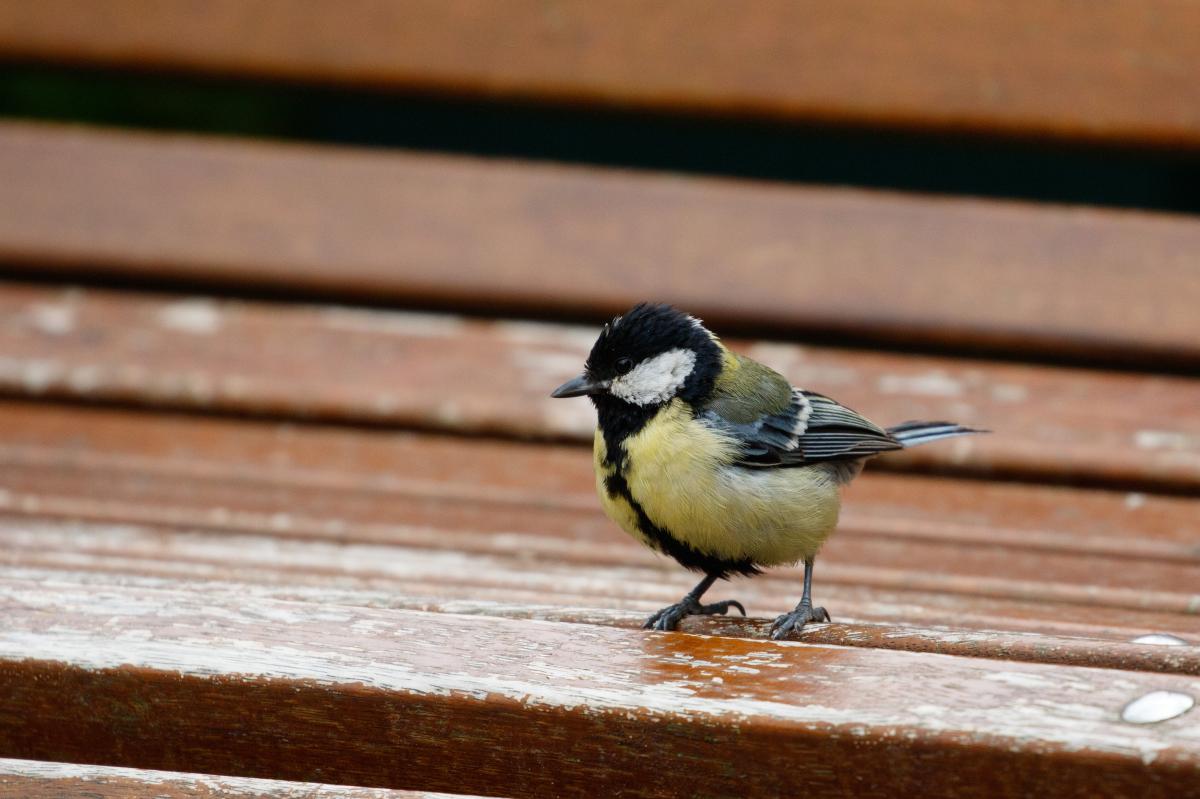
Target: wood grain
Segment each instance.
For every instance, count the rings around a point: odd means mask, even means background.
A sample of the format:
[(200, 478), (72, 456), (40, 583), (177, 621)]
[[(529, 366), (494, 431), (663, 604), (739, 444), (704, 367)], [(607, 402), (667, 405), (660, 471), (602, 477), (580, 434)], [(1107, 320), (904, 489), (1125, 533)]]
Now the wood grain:
[[(585, 576), (551, 572), (562, 579), (519, 581), (519, 565), (500, 566), (477, 559), (472, 565), (488, 568), (487, 578), (468, 586), (447, 565), (447, 559), (399, 547), (375, 556), (404, 563), (403, 574), (387, 579), (339, 566), (321, 571), (297, 572), (293, 552), (278, 566), (239, 560), (237, 549), (256, 542), (241, 539), (225, 542), (228, 566), (197, 559), (194, 552), (179, 556), (180, 547), (170, 548), (177, 561), (156, 563), (127, 549), (114, 558), (91, 546), (78, 551), (37, 553), (20, 545), (0, 557), (0, 577), (83, 590), (144, 589), (198, 592), (207, 597), (270, 599), (313, 603), (597, 625), (639, 630), (650, 611), (677, 599), (687, 588), (668, 579), (658, 590), (635, 569), (596, 568)], [(1042, 625), (1019, 630), (987, 629), (977, 626), (988, 613), (994, 621), (1017, 603), (990, 604), (973, 597), (943, 597), (964, 615), (953, 625), (928, 626), (929, 607), (921, 607), (921, 592), (869, 592), (837, 586), (821, 591), (824, 603), (836, 598), (839, 610), (835, 623), (810, 625), (792, 639), (809, 643), (952, 655), (965, 657), (1200, 676), (1200, 624), (1187, 619), (1171, 627), (1174, 644), (1136, 643), (1128, 624), (1155, 618), (1147, 612), (1105, 614), (1064, 605), (1048, 609), (1057, 617), (1040, 620), (1026, 613), (1021, 620)], [(764, 640), (769, 638), (770, 617), (688, 617), (681, 625), (682, 632)], [(96, 525), (70, 525), (69, 530), (90, 532), (103, 540), (115, 531)], [(878, 609), (889, 605), (907, 608), (909, 614), (882, 621)], [(12, 541), (12, 521), (0, 517), (8, 541)], [(764, 598), (772, 589), (759, 586), (750, 595)], [(160, 540), (176, 535), (170, 530), (157, 529)], [(1088, 636), (1087, 619), (1098, 632)], [(29, 525), (26, 530), (47, 530), (45, 526)], [(120, 530), (128, 538), (131, 527)], [(1068, 634), (1055, 632), (1064, 625)]]
[[(596, 418), (587, 400), (551, 400), (548, 391), (579, 372), (596, 333), (596, 328), (467, 319), (457, 316), (357, 310), (339, 307), (220, 302), (206, 298), (55, 289), (0, 282), (0, 391), (28, 397), (51, 397), (209, 411), (396, 425), (448, 432), (591, 441)], [(769, 343), (731, 341), (731, 345), (779, 369), (797, 385), (831, 395), (886, 425), (908, 419), (948, 419), (996, 431), (992, 436), (966, 438), (884, 458), (883, 466), (1200, 492), (1200, 379), (1031, 366), (939, 357), (902, 356)]]
[(1200, 98), (1195, 83), (1200, 57), (1192, 46), (1200, 21), (1195, 4), (1180, 0), (1107, 2), (1081, 13), (1075, 2), (1022, 0), (1000, 6), (978, 0), (948, 4), (932, 0), (828, 3), (764, 0), (735, 4), (671, 0), (648, 7), (630, 0), (598, 6), (582, 0), (513, 0), (499, 5), (477, 0), (399, 3), (359, 0), (299, 11), (285, 0), (251, 3), (217, 0), (200, 5), (125, 0), (48, 0), (0, 3), (0, 50), (6, 57), (285, 78), (469, 95), (815, 121), (1155, 143), (1200, 145)]
[[(155, 415), (105, 410), (0, 403), (0, 509), (18, 515), (0, 524), (6, 564), (14, 566), (129, 573), (165, 577), (367, 589), (392, 597), (424, 593), (455, 599), (483, 599), (650, 610), (675, 600), (691, 586), (692, 576), (634, 543), (603, 517), (595, 497), (589, 455), (577, 448)], [(1194, 639), (1200, 632), (1195, 501), (1180, 498), (867, 473), (847, 495), (844, 524), (822, 555), (816, 584), (840, 620), (1039, 632), (1124, 640), (1146, 633), (1170, 632)], [(792, 568), (726, 587), (757, 615), (771, 616), (794, 603), (801, 576)]]
[(645, 299), (670, 300), (713, 323), (790, 333), (844, 333), (885, 342), (1048, 352), (1196, 368), (1200, 361), (1198, 329), (1200, 222), (1186, 217), (910, 196), (406, 154), (121, 133), (4, 123), (0, 136), (0, 260), (25, 270), (258, 287), (385, 301), (600, 317)]
[(243, 778), (205, 774), (195, 774), (0, 758), (0, 799), (151, 799), (211, 799), (216, 796), (231, 799), (471, 799), (461, 795), (379, 789)]
[[(599, 627), (239, 599), (227, 602), (199, 594), (142, 590), (82, 590), (3, 582), (4, 631), (0, 632), (0, 687), (9, 699), (0, 714), (0, 747), (11, 756), (59, 760), (92, 759), (116, 765), (416, 789), (503, 792), (516, 796), (750, 794), (772, 791), (832, 796), (884, 796), (918, 789), (928, 797), (1038, 794), (1178, 796), (1200, 777), (1200, 728), (1189, 714), (1153, 726), (1119, 722), (1122, 706), (1153, 689), (1200, 693), (1198, 678), (1040, 665), (864, 649), (683, 635), (658, 635)], [(880, 675), (907, 674), (903, 696), (881, 688)]]

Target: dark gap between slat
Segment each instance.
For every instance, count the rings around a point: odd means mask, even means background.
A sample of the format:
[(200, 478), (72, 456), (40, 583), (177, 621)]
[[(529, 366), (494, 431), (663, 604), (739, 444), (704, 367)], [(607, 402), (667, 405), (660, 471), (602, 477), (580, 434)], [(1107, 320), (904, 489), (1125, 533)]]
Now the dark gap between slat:
[(118, 70), (88, 70), (23, 63), (0, 65), (0, 116), (388, 147), (718, 175), (770, 180), (1200, 213), (1200, 151), (1120, 147), (967, 134), (952, 135), (653, 113), (629, 110), (393, 93), (379, 91)]

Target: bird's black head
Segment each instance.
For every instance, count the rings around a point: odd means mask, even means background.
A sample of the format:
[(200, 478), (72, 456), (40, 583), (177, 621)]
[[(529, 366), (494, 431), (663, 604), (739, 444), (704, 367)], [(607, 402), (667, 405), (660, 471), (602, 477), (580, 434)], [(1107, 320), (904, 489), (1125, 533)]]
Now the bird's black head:
[(709, 395), (721, 364), (721, 351), (713, 335), (696, 319), (668, 305), (642, 303), (605, 325), (591, 351), (583, 374), (557, 389), (552, 396), (559, 397), (590, 395), (597, 406), (612, 402), (645, 408), (659, 406), (676, 397), (695, 403)]

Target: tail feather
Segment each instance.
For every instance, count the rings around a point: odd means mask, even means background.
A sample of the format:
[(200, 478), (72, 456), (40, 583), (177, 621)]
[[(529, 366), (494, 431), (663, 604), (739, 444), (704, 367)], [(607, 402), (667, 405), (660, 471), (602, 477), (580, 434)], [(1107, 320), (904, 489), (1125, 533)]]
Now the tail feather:
[(990, 432), (986, 430), (970, 428), (953, 423), (941, 421), (908, 421), (892, 427), (887, 428), (886, 432), (903, 446), (907, 448), (961, 435), (983, 433)]

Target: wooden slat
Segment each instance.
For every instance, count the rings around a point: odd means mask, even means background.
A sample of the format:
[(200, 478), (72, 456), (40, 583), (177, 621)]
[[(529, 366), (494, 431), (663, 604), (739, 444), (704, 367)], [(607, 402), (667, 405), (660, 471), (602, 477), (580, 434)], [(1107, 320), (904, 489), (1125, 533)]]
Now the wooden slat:
[[(589, 456), (579, 449), (189, 418), (16, 404), (0, 407), (0, 508), (13, 515), (94, 521), (85, 527), (8, 519), (0, 527), (6, 565), (24, 567), (103, 570), (154, 576), (365, 588), (399, 595), (425, 592), (448, 597), (653, 609), (686, 592), (694, 577), (631, 541), (602, 516), (595, 498)], [(1196, 502), (1184, 499), (867, 473), (847, 496), (845, 522), (821, 557), (818, 586), (839, 619), (1037, 632), (1126, 640), (1146, 633), (1175, 633), (1195, 641), (1200, 634), (1200, 555), (1195, 546)], [(770, 616), (793, 604), (801, 576), (796, 569), (778, 569), (724, 590), (743, 599), (755, 615)]]
[[(52, 586), (100, 590), (135, 588), (196, 591), (210, 597), (271, 599), (421, 611), (641, 629), (648, 610), (629, 610), (656, 592), (631, 569), (596, 568), (584, 580), (559, 572), (521, 584), (519, 563), (510, 574), (497, 573), (496, 562), (476, 558), (469, 565), (487, 569), (487, 585), (454, 585), (452, 580), (395, 579), (392, 592), (388, 581), (347, 571), (296, 573), (290, 551), (281, 565), (248, 562), (239, 571), (237, 547), (259, 543), (244, 538), (222, 543), (230, 566), (196, 561), (194, 553), (166, 547), (177, 562), (138, 560), (126, 545), (121, 558), (106, 558), (90, 545), (60, 559), (60, 568), (44, 568), (61, 553), (15, 548), (0, 559), (0, 577)], [(1139, 643), (1124, 629), (1102, 626), (1102, 614), (1092, 614), (1102, 637), (1086, 637), (1084, 625), (1074, 624), (1070, 634), (974, 628), (980, 617), (959, 621), (959, 627), (921, 626), (922, 619), (900, 619), (898, 623), (852, 621), (840, 613), (836, 623), (810, 625), (792, 639), (810, 643), (942, 654), (979, 658), (1200, 676), (1200, 645), (1172, 634), (1173, 643)], [(725, 617), (688, 617), (679, 628), (686, 633), (768, 639), (771, 621), (762, 617), (744, 618), (736, 615)], [(837, 588), (821, 596), (834, 596), (856, 615), (893, 603), (919, 604), (919, 593), (877, 592), (866, 599), (863, 592)], [(381, 560), (402, 559), (406, 575), (445, 569), (448, 561), (418, 550), (397, 548), (375, 554)], [(99, 526), (71, 525), (77, 536), (87, 532), (102, 540), (118, 531)], [(687, 588), (663, 585), (656, 608), (673, 600)], [(958, 610), (972, 605), (971, 598), (957, 597)], [(42, 568), (9, 565), (27, 560), (42, 564)], [(185, 537), (159, 528), (158, 538)], [(119, 530), (128, 542), (135, 530), (125, 526)], [(1078, 620), (1078, 609), (1066, 607), (1064, 615)], [(0, 518), (7, 534), (12, 528), (11, 520)], [(510, 577), (512, 589), (496, 587)], [(546, 590), (531, 590), (538, 581), (546, 584)], [(1117, 613), (1113, 623), (1129, 623)], [(982, 603), (975, 601), (975, 608), (986, 614)], [(1146, 621), (1150, 614), (1131, 614)], [(556, 579), (567, 585), (550, 587)], [(1047, 622), (1051, 628), (1063, 619)]]
[[(363, 311), (322, 306), (285, 306), (180, 297), (53, 289), (0, 283), (0, 391), (31, 397), (51, 396), (199, 410), (403, 425), (435, 430), (591, 441), (596, 416), (587, 400), (551, 400), (548, 391), (580, 371), (596, 328), (469, 320), (460, 317)], [(1058, 481), (1102, 482), (1177, 490), (1200, 490), (1200, 380), (992, 363), (972, 360), (872, 354), (868, 352), (731, 341), (733, 346), (776, 367), (798, 385), (829, 394), (884, 424), (915, 418), (950, 419), (996, 431), (993, 436), (968, 438), (886, 457), (883, 464)]]
[(113, 0), (12, 1), (0, 5), (0, 51), (9, 56), (107, 65), (182, 69), (504, 97), (935, 129), (968, 130), (1158, 143), (1200, 144), (1200, 99), (1194, 78), (1200, 70), (1200, 57), (1192, 45), (1200, 26), (1200, 12), (1188, 0), (1116, 0), (1082, 10), (1074, 2), (1023, 0), (999, 5), (978, 0), (950, 4), (927, 0), (857, 0), (836, 4), (767, 0), (735, 4), (673, 0), (660, 3), (514, 0), (500, 4), (477, 0), (397, 3), (363, 0), (300, 9), (284, 0), (249, 3), (215, 0), (199, 5)]
[(210, 799), (215, 796), (233, 799), (470, 799), (461, 795), (353, 787), (210, 775), (0, 758), (0, 799)]
[(405, 154), (130, 134), (5, 123), (0, 135), (0, 261), (30, 269), (326, 292), (383, 300), (561, 313), (614, 313), (646, 298), (672, 301), (716, 324), (792, 331), (843, 331), (895, 342), (934, 342), (955, 347), (987, 346), (1133, 359), (1143, 366), (1155, 358), (1194, 368), (1200, 363), (1195, 307), (1200, 307), (1200, 222), (1186, 217), (907, 196)]
[[(653, 611), (678, 600), (697, 580), (679, 570), (644, 564), (581, 563), (502, 553), (446, 552), (401, 543), (389, 546), (337, 545), (281, 540), (278, 536), (205, 533), (170, 526), (34, 521), (1, 517), (4, 546), (0, 561), (9, 572), (64, 573), (72, 582), (88, 582), (77, 575), (92, 572), (101, 583), (176, 580), (200, 582), (210, 591), (214, 582), (240, 586), (233, 591), (275, 598), (439, 610), (446, 601), (539, 606), (536, 616), (555, 620), (554, 609), (603, 613), (623, 609), (643, 620)], [(879, 578), (879, 570), (823, 568), (816, 595), (835, 615), (836, 628), (817, 637), (829, 643), (913, 648), (899, 639), (928, 638), (928, 649), (947, 644), (933, 629), (961, 636), (960, 644), (974, 641), (979, 647), (960, 647), (956, 653), (1007, 659), (1004, 644), (1026, 636), (1047, 637), (1024, 642), (1029, 653), (1050, 638), (1088, 639), (1093, 649), (1074, 653), (1091, 658), (1102, 640), (1117, 648), (1078, 665), (1107, 665), (1147, 654), (1119, 647), (1147, 634), (1172, 635), (1193, 646), (1200, 640), (1200, 621), (1195, 616), (1151, 607), (1117, 607), (1102, 603), (1069, 602), (1031, 590), (1027, 598), (996, 596), (938, 585), (908, 585), (899, 569)], [(768, 576), (715, 589), (713, 597), (740, 598), (753, 616), (743, 627), (697, 619), (688, 629), (762, 638), (761, 625), (797, 603), (800, 575), (777, 570)], [(1139, 664), (1146, 670), (1193, 671), (1195, 652), (1164, 653)], [(1030, 659), (1055, 659), (1048, 654)]]
[[(117, 765), (392, 787), (538, 795), (761, 795), (765, 792), (854, 797), (919, 792), (927, 796), (1004, 795), (1179, 796), (1200, 779), (1200, 730), (1192, 712), (1155, 725), (1120, 722), (1122, 707), (1153, 690), (1200, 693), (1198, 678), (1029, 664), (875, 650), (683, 635), (658, 635), (599, 627), (240, 599), (151, 590), (81, 590), (7, 581), (0, 587), (6, 624), (0, 634), (0, 687), (7, 698), (0, 722), (0, 750), (11, 756), (70, 761), (83, 757)], [(880, 676), (905, 674), (904, 692), (881, 690)]]

